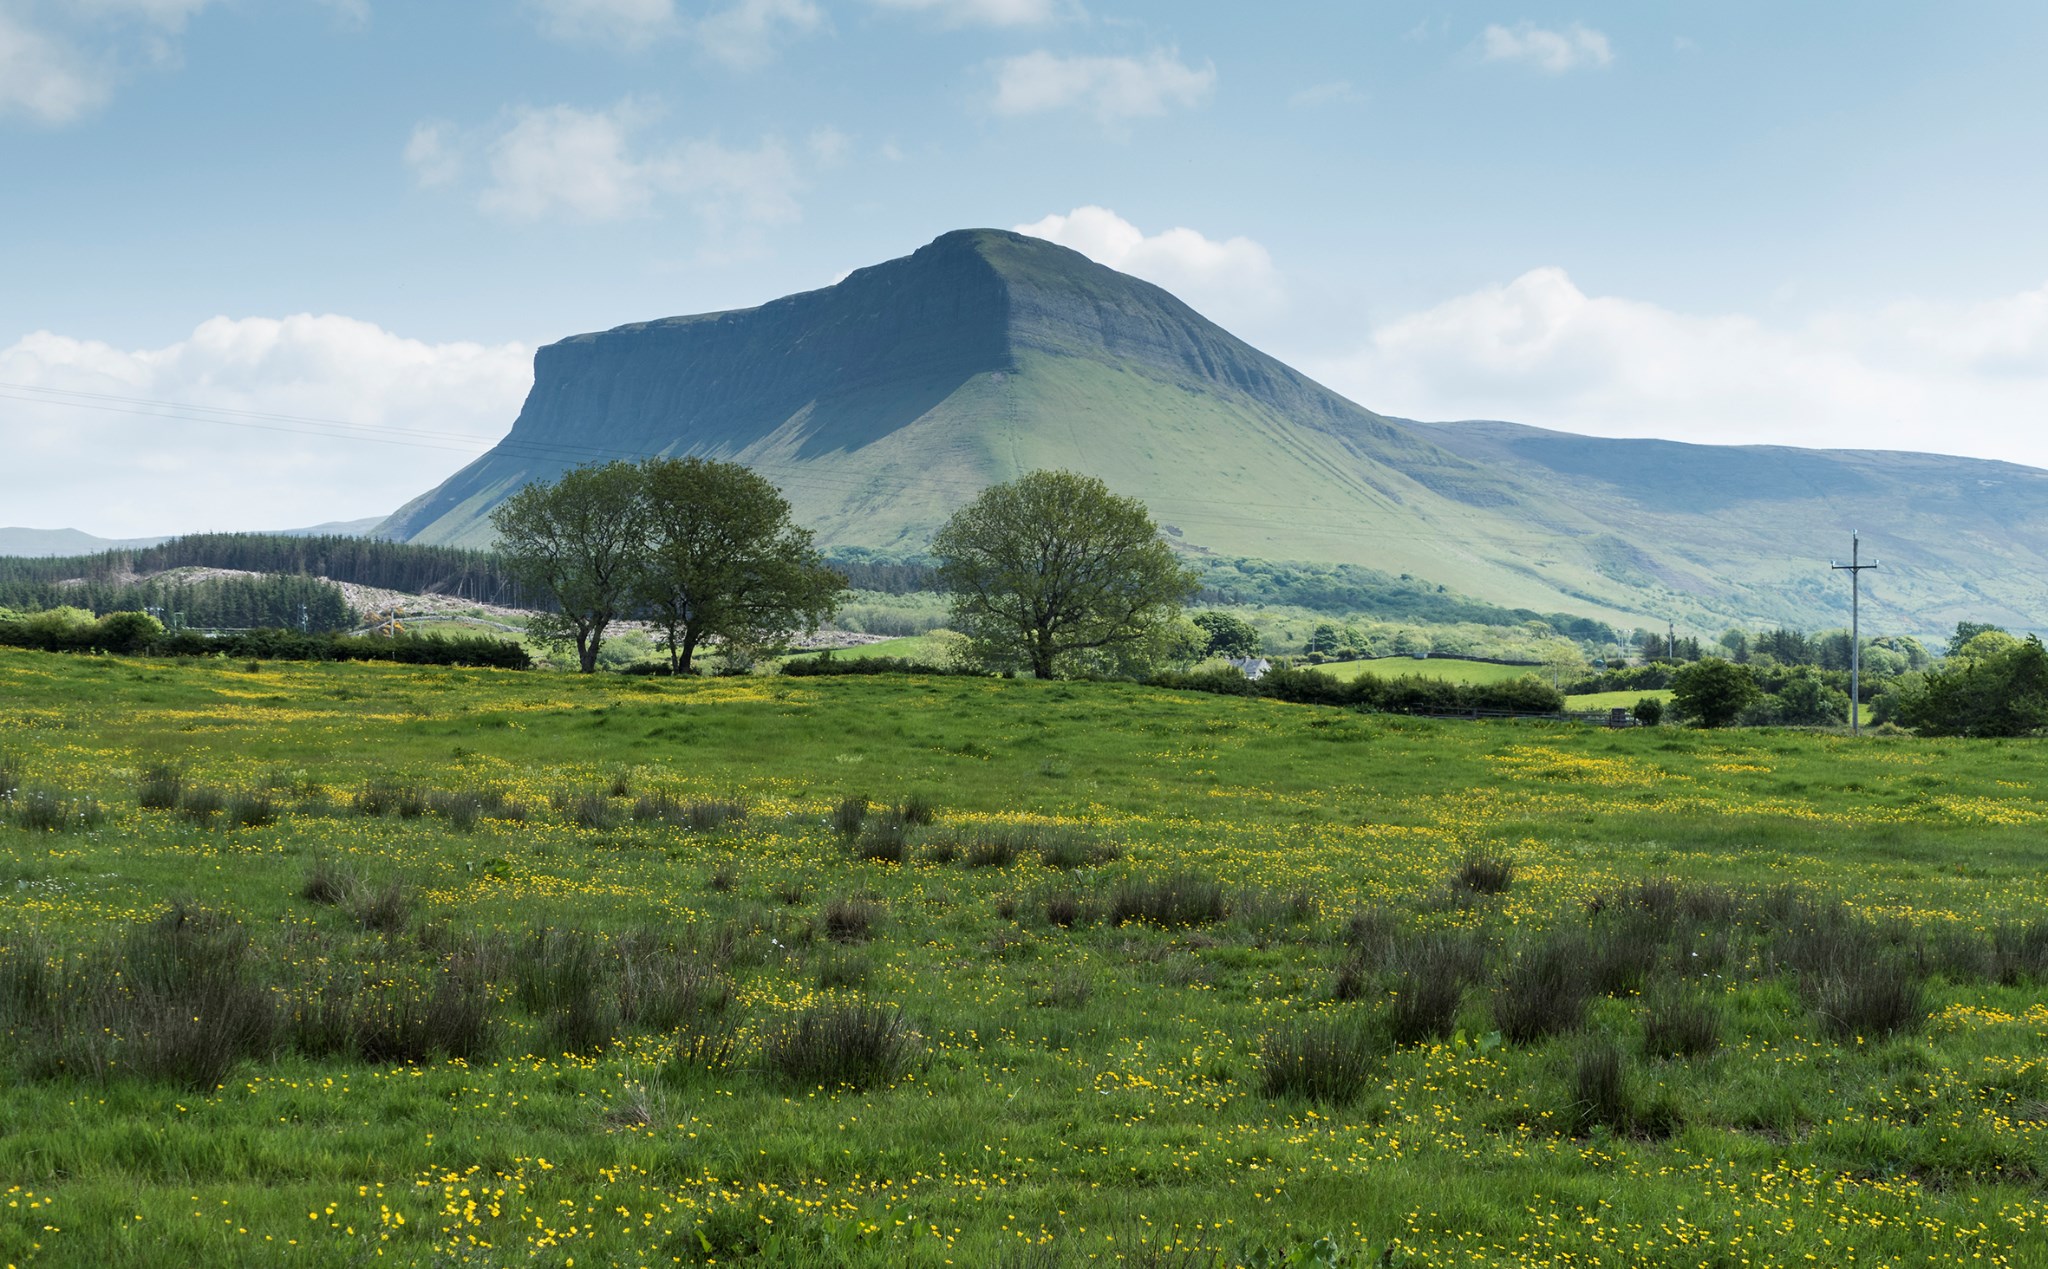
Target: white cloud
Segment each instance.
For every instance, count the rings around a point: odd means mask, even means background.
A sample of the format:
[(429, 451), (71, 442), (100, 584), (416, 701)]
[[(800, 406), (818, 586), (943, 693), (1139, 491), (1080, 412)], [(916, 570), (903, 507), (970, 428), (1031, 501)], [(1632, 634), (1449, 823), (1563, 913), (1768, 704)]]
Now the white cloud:
[(1481, 35), (1481, 47), (1483, 60), (1512, 62), (1530, 65), (1550, 74), (1560, 74), (1582, 68), (1608, 66), (1614, 57), (1608, 37), (1601, 32), (1576, 23), (1561, 31), (1537, 27), (1533, 23), (1523, 22), (1512, 28), (1490, 24)]
[(1928, 450), (1996, 457), (2048, 467), (2048, 304), (2048, 286), (1976, 303), (1901, 302), (1866, 312), (1834, 312), (1776, 326), (1742, 315), (1695, 316), (1633, 299), (1585, 295), (1562, 269), (1545, 268), (1381, 325), (1356, 355), (1316, 369), (1324, 380), (1374, 409), (1419, 418), (1497, 418), (1599, 435), (1655, 436), (1700, 442)]
[(438, 121), (425, 121), (415, 126), (404, 152), (404, 161), (414, 172), (418, 183), (426, 188), (453, 184), (460, 178), (464, 165), (452, 125)]
[(695, 28), (696, 37), (705, 50), (720, 61), (737, 68), (749, 68), (769, 61), (785, 40), (819, 31), (827, 23), (823, 10), (809, 0), (740, 0), (730, 7), (707, 16)]
[(100, 107), (112, 95), (112, 76), (105, 66), (96, 64), (69, 42), (35, 28), (5, 5), (0, 7), (0, 117), (19, 114), (49, 126), (69, 123)]
[(586, 42), (608, 44), (634, 50), (678, 31), (681, 25), (672, 0), (529, 0), (544, 33), (563, 42)]
[(814, 161), (822, 167), (833, 167), (844, 163), (852, 152), (853, 140), (849, 135), (829, 125), (813, 131), (806, 143)]
[[(459, 184), (472, 150), (481, 150), (488, 178), (475, 197), (481, 211), (512, 221), (559, 220), (601, 222), (650, 216), (678, 204), (696, 215), (712, 235), (746, 237), (760, 227), (800, 219), (797, 197), (803, 182), (790, 152), (780, 141), (769, 137), (753, 148), (731, 148), (713, 139), (658, 140), (645, 138), (655, 111), (630, 100), (607, 109), (588, 110), (566, 105), (515, 110), (502, 130), (466, 138), (451, 125), (427, 120), (416, 126), (403, 155), (422, 186)], [(831, 157), (835, 144), (843, 151), (845, 138), (827, 128), (812, 139), (812, 153), (821, 162)]]
[(38, 527), (77, 527), (111, 537), (206, 529), (277, 528), (387, 513), (503, 436), (531, 383), (531, 349), (521, 345), (426, 344), (347, 317), (299, 315), (280, 319), (211, 319), (167, 347), (130, 350), (41, 331), (0, 350), (0, 385), (9, 468), (8, 521)]
[(1111, 210), (1091, 205), (1015, 227), (1016, 231), (1067, 246), (1102, 264), (1150, 281), (1168, 290), (1226, 328), (1270, 314), (1285, 303), (1281, 279), (1265, 246), (1243, 236), (1217, 241), (1184, 226), (1149, 235)]
[(876, 6), (885, 9), (931, 14), (950, 25), (984, 25), (1002, 27), (1043, 25), (1065, 16), (1076, 8), (1060, 0), (871, 0)]
[(611, 220), (643, 215), (651, 209), (660, 179), (659, 164), (632, 156), (628, 137), (640, 121), (636, 110), (629, 102), (613, 110), (587, 111), (568, 106), (520, 110), (512, 125), (488, 145), (490, 182), (478, 198), (483, 210), (514, 220), (534, 220), (556, 215), (583, 220)]
[(768, 62), (790, 38), (816, 33), (827, 26), (826, 12), (813, 0), (738, 0), (697, 20), (679, 13), (673, 0), (530, 0), (544, 34), (565, 43), (598, 43), (633, 52), (675, 37), (692, 39), (708, 56), (735, 68), (748, 69)]
[(1115, 126), (1133, 118), (1159, 116), (1176, 107), (1194, 107), (1213, 91), (1217, 73), (1211, 63), (1195, 69), (1181, 61), (1176, 50), (1154, 50), (1142, 59), (1125, 57), (1058, 56), (1042, 50), (998, 61), (993, 107), (998, 114), (1015, 116), (1069, 109), (1087, 109), (1106, 125)]

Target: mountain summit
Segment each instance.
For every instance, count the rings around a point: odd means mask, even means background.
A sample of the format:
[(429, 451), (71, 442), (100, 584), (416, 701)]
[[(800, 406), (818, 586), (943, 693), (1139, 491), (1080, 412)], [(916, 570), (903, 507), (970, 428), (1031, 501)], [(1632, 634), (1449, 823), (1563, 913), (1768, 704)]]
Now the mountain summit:
[[(402, 540), (475, 545), (489, 540), (488, 511), (522, 485), (588, 461), (690, 454), (746, 463), (777, 484), (824, 544), (917, 550), (950, 512), (986, 486), (1044, 466), (1085, 471), (1145, 503), (1187, 549), (1281, 560), (1347, 561), (1419, 576), (1496, 602), (1619, 620), (1834, 622), (1847, 604), (1823, 566), (1852, 527), (1832, 498), (1850, 490), (1900, 513), (1881, 535), (1874, 517), (1857, 522), (1895, 558), (1922, 538), (1943, 566), (1881, 577), (1870, 602), (1878, 620), (1929, 633), (1963, 615), (2037, 625), (2041, 589), (2006, 573), (2004, 563), (2048, 564), (2048, 473), (1967, 459), (1596, 440), (1493, 424), (1420, 425), (1371, 413), (1224, 331), (1165, 291), (1041, 239), (989, 229), (949, 232), (909, 256), (856, 271), (835, 285), (748, 309), (643, 322), (565, 339), (537, 352), (534, 387), (510, 432), (495, 448), (393, 515), (381, 531)], [(1961, 576), (1948, 575), (1959, 538), (1989, 529), (1973, 488), (2020, 530)]]

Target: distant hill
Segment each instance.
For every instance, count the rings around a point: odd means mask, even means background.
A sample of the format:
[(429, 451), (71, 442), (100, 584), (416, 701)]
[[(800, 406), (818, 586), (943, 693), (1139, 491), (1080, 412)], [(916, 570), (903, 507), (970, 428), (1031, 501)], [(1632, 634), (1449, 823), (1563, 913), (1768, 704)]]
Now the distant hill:
[[(171, 540), (170, 535), (127, 539), (106, 539), (74, 529), (47, 530), (15, 527), (0, 528), (0, 557), (55, 557), (95, 555), (107, 551), (153, 547)], [(298, 537), (341, 536), (368, 536), (387, 518), (371, 517), (352, 521), (332, 522), (304, 528), (266, 531), (272, 535)]]
[(1142, 500), (1188, 552), (1365, 565), (1513, 607), (1576, 612), (1626, 625), (1678, 624), (1707, 634), (1737, 620), (1824, 626), (1847, 620), (1847, 584), (1825, 567), (1857, 527), (1886, 564), (1869, 582), (1867, 614), (1880, 629), (1936, 634), (1964, 615), (2026, 628), (2047, 623), (2048, 595), (2036, 581), (2048, 559), (2048, 472), (1936, 456), (1741, 449), (1600, 440), (1490, 423), (1425, 425), (1371, 413), (1230, 335), (1166, 292), (1042, 240), (990, 229), (951, 232), (907, 257), (857, 271), (836, 285), (739, 311), (663, 319), (570, 338), (539, 350), (534, 387), (510, 432), (494, 449), (394, 514), (379, 530), (401, 540), (474, 546), (489, 541), (488, 511), (522, 485), (603, 458), (695, 454), (747, 463), (777, 484), (825, 545), (915, 551), (953, 509), (987, 485), (1042, 466), (1081, 469)]

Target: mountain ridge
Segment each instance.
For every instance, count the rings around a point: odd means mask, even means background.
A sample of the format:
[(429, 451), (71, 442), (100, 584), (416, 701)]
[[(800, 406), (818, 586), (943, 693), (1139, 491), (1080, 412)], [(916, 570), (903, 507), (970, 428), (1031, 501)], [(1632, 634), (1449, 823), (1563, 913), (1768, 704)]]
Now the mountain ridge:
[[(1605, 440), (1502, 423), (1419, 423), (1372, 412), (1219, 328), (1170, 293), (1043, 240), (1001, 230), (960, 230), (828, 286), (744, 309), (639, 322), (566, 338), (537, 352), (535, 385), (507, 436), (494, 449), (396, 512), (379, 531), (404, 540), (466, 546), (489, 540), (488, 510), (526, 481), (551, 479), (579, 461), (691, 454), (746, 463), (778, 485), (823, 545), (918, 550), (950, 511), (986, 486), (1039, 466), (1081, 469), (1144, 501), (1189, 552), (1373, 565), (1514, 607), (1577, 612), (1624, 625), (1838, 624), (1847, 617), (1847, 590), (1824, 566), (1858, 524), (1901, 563), (1869, 590), (1870, 615), (1904, 632), (1933, 633), (1963, 617), (2038, 626), (2048, 595), (2025, 579), (2048, 564), (2047, 473), (1965, 459)], [(1995, 539), (1986, 503), (2020, 531)]]

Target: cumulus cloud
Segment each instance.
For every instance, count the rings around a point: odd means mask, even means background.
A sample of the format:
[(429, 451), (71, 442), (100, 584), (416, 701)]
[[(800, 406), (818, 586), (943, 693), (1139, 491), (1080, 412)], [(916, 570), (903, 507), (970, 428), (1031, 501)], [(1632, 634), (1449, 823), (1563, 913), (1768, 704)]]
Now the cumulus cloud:
[(992, 105), (997, 114), (1017, 116), (1072, 109), (1089, 111), (1112, 128), (1134, 118), (1161, 116), (1176, 108), (1195, 107), (1212, 92), (1217, 76), (1212, 63), (1193, 68), (1182, 61), (1176, 50), (1152, 50), (1146, 57), (1059, 56), (1042, 50), (1001, 60), (995, 66), (996, 89)]
[(695, 28), (698, 41), (709, 54), (727, 64), (742, 69), (769, 62), (786, 40), (820, 31), (826, 24), (825, 12), (810, 0), (741, 0), (730, 7), (707, 16)]
[(1097, 262), (1158, 284), (1226, 327), (1273, 313), (1285, 302), (1282, 282), (1266, 247), (1243, 236), (1217, 241), (1191, 228), (1175, 227), (1149, 236), (1110, 209), (1091, 205), (1015, 227), (1016, 232), (1043, 238), (1079, 251)]
[(931, 14), (949, 25), (982, 25), (1002, 27), (1042, 25), (1064, 16), (1076, 8), (1060, 0), (871, 0), (876, 6), (883, 9)]
[(1614, 59), (1610, 41), (1604, 33), (1576, 23), (1561, 31), (1542, 28), (1527, 21), (1512, 28), (1490, 24), (1481, 35), (1481, 54), (1484, 60), (1526, 64), (1551, 74), (1562, 74), (1573, 70), (1608, 66)]
[(502, 437), (531, 384), (531, 349), (519, 344), (423, 343), (347, 317), (299, 315), (284, 318), (212, 319), (163, 348), (127, 349), (43, 331), (0, 349), (0, 393), (7, 419), (10, 522), (40, 527), (76, 527), (111, 537), (212, 529), (278, 528), (388, 513)]
[(682, 25), (672, 0), (529, 0), (544, 34), (565, 42), (593, 42), (633, 49), (677, 33)]
[[(657, 111), (630, 99), (605, 110), (562, 105), (514, 110), (499, 127), (468, 134), (445, 122), (425, 121), (416, 126), (402, 156), (422, 186), (460, 186), (475, 154), (487, 175), (475, 195), (479, 209), (510, 221), (564, 220), (602, 222), (650, 216), (678, 206), (694, 214), (714, 236), (745, 235), (761, 227), (799, 220), (802, 182), (795, 159), (781, 141), (768, 137), (752, 148), (733, 148), (711, 139), (663, 140), (649, 136)], [(844, 149), (844, 138), (828, 130), (813, 138), (812, 154), (821, 163)]]
[(176, 38), (190, 17), (216, 0), (77, 0), (67, 5), (43, 9), (22, 0), (0, 0), (0, 119), (15, 115), (49, 127), (74, 123), (105, 105), (112, 97), (125, 63), (140, 59), (166, 66), (179, 60)]
[(1793, 323), (1772, 324), (1744, 315), (1691, 315), (1631, 298), (1586, 295), (1561, 268), (1545, 268), (1380, 325), (1358, 353), (1315, 369), (1327, 382), (1375, 409), (1420, 418), (1497, 418), (1600, 435), (1661, 437), (1702, 442), (1931, 450), (2002, 458), (2048, 467), (2048, 319), (2048, 286), (1973, 303), (1902, 302), (1867, 311), (1825, 313)]
[(67, 124), (102, 106), (112, 93), (112, 75), (68, 42), (36, 28), (6, 7), (0, 7), (0, 116), (19, 115), (48, 126)]
[(821, 31), (827, 24), (826, 12), (813, 0), (740, 0), (695, 19), (678, 11), (673, 0), (530, 0), (544, 34), (563, 42), (601, 44), (632, 52), (669, 39), (691, 39), (710, 57), (736, 68), (747, 69), (766, 63), (791, 39)]

